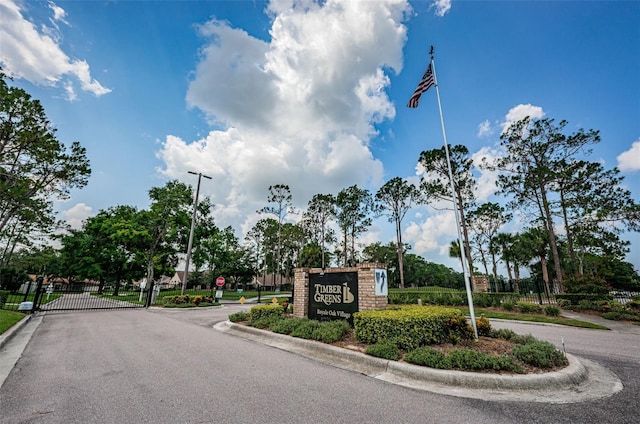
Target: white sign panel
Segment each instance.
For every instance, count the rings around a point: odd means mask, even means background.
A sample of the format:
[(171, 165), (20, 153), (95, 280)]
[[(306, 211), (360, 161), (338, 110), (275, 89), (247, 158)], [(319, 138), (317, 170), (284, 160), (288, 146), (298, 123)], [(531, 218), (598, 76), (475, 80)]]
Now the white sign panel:
[(387, 269), (375, 269), (375, 296), (388, 296), (388, 286)]

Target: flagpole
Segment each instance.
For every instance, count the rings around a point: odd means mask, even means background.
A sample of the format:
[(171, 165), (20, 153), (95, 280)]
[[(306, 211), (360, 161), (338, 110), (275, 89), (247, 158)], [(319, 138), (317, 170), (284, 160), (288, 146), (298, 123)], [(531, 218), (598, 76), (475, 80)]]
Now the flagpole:
[(460, 246), (467, 297), (471, 321), (474, 332), (475, 338), (478, 339), (478, 332), (476, 322), (470, 283), (470, 273), (469, 264), (466, 255), (466, 246), (462, 236), (460, 214), (454, 182), (449, 151), (444, 122), (441, 104), (434, 59), (433, 46), (431, 46), (430, 55), (430, 65), (432, 69), (438, 104), (446, 157), (452, 195), (458, 238)]

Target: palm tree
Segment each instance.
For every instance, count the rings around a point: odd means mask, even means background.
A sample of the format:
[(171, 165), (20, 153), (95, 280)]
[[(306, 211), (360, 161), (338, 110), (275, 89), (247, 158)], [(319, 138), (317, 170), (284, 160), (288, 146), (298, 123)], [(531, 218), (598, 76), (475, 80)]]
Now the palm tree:
[(548, 232), (544, 228), (534, 227), (526, 230), (520, 237), (521, 247), (523, 250), (523, 254), (528, 253), (529, 259), (537, 258), (540, 262), (545, 289), (547, 297), (550, 298), (551, 294), (549, 273), (548, 270), (548, 261), (547, 256), (549, 252)]
[(464, 266), (463, 264), (461, 251), (459, 241), (457, 240), (453, 240), (455, 241), (451, 241), (449, 249), (449, 257), (453, 258), (457, 258), (460, 260), (461, 266), (462, 271), (464, 272)]

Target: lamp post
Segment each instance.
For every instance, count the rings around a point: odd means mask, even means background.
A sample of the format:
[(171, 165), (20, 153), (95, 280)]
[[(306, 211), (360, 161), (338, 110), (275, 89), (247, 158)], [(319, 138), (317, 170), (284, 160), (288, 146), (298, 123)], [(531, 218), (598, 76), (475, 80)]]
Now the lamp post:
[(212, 178), (201, 173), (197, 173), (190, 171), (188, 171), (189, 174), (198, 175), (198, 181), (194, 201), (193, 209), (191, 226), (186, 257), (185, 269), (183, 277), (182, 287), (181, 291), (181, 295), (185, 294), (188, 276), (189, 267), (192, 249), (196, 218), (198, 201), (201, 179), (203, 177), (208, 179)]

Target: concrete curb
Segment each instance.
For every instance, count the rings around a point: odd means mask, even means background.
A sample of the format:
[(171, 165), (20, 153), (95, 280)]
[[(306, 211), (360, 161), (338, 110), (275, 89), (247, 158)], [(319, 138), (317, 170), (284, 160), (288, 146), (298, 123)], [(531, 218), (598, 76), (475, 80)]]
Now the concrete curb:
[(0, 350), (7, 342), (31, 319), (32, 315), (26, 315), (26, 316), (2, 334), (0, 336)]
[(340, 368), (356, 372), (385, 381), (416, 389), (457, 396), (489, 400), (526, 401), (550, 403), (570, 403), (598, 399), (610, 396), (623, 389), (622, 383), (614, 374), (595, 363), (567, 354), (570, 365), (559, 371), (536, 374), (521, 375), (478, 373), (459, 371), (441, 370), (373, 357), (362, 353), (336, 347), (319, 342), (296, 338), (225, 321), (217, 324), (213, 328), (227, 333), (301, 355)]

